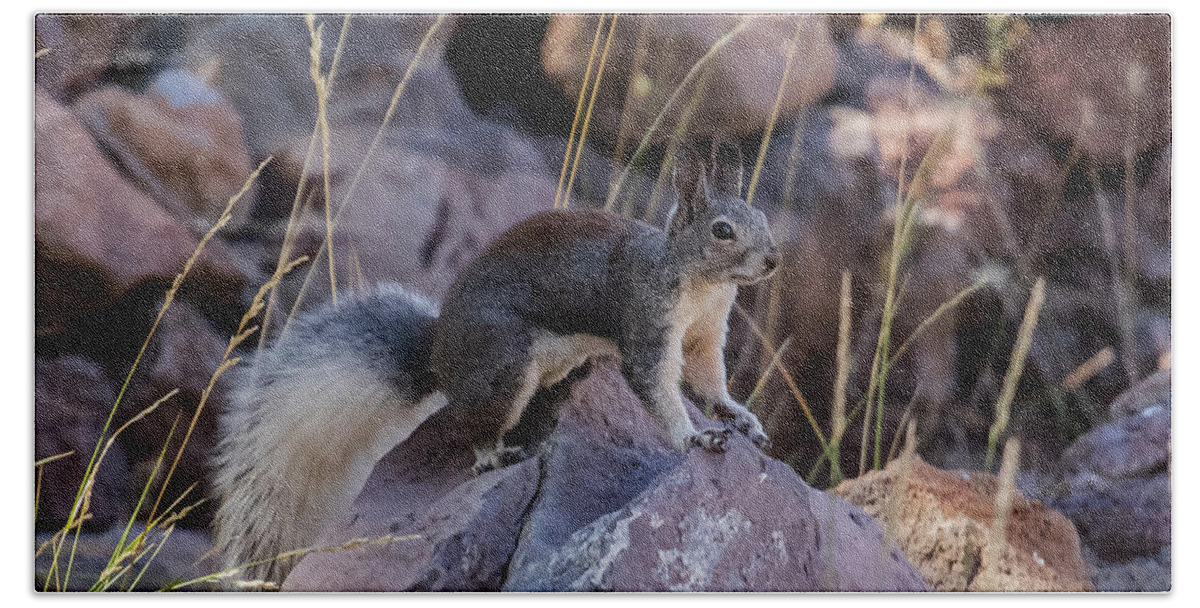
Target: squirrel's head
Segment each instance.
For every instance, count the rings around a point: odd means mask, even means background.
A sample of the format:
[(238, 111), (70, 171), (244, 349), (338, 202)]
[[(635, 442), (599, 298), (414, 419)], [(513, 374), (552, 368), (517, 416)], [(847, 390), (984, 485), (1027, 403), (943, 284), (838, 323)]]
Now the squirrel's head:
[(743, 167), (740, 149), (733, 158), (714, 147), (711, 161), (707, 166), (704, 162), (686, 154), (676, 164), (674, 178), (678, 201), (669, 214), (667, 221), (668, 242), (673, 255), (683, 266), (686, 274), (701, 280), (748, 285), (769, 277), (778, 266), (779, 256), (765, 216), (761, 211), (748, 205), (741, 195), (743, 174)]

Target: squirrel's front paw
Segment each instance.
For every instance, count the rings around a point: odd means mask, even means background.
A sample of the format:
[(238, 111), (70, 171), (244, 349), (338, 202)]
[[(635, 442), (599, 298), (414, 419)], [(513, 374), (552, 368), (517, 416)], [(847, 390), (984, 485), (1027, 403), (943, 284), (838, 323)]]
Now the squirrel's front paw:
[(688, 438), (689, 446), (700, 447), (706, 451), (719, 453), (725, 451), (725, 447), (730, 435), (730, 429), (709, 429), (697, 433)]
[(770, 440), (758, 419), (754, 415), (747, 412), (747, 416), (742, 416), (735, 418), (731, 421), (732, 426), (738, 431), (750, 439), (755, 445), (761, 449), (767, 449), (770, 445)]

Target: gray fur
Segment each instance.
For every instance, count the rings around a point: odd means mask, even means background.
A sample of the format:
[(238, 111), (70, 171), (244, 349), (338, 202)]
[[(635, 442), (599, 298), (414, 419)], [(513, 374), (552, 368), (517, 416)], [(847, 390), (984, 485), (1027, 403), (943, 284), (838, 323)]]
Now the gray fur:
[[(234, 371), (235, 386), (229, 410), (221, 419), (221, 439), (215, 461), (214, 489), (221, 501), (215, 520), (215, 544), (225, 552), (226, 568), (239, 567), (311, 545), (326, 522), (343, 511), (358, 493), (376, 462), (444, 403), (443, 395), (436, 393), (428, 359), (437, 307), (393, 284), (344, 300), (336, 311), (330, 303), (293, 321), (285, 336)], [(241, 570), (237, 578), (280, 582), (295, 561), (270, 561)]]
[[(222, 502), (216, 518), (216, 540), (231, 567), (312, 545), (326, 521), (343, 511), (360, 490), (376, 461), (443, 405), (476, 448), (476, 471), (503, 465), (520, 451), (503, 445), (503, 436), (516, 425), (534, 393), (559, 381), (591, 357), (620, 355), (623, 375), (676, 448), (723, 449), (728, 430), (696, 432), (683, 404), (679, 383), (687, 382), (721, 417), (761, 446), (768, 440), (757, 418), (726, 392), (723, 354), (729, 313), (739, 286), (770, 276), (778, 258), (765, 216), (740, 199), (741, 167), (708, 172), (701, 163), (682, 170), (679, 201), (666, 230), (601, 212), (546, 212), (523, 221), (495, 241), (457, 276), (439, 312), (432, 303), (393, 285), (345, 300), (338, 310), (329, 305), (294, 321), (286, 335), (249, 364), (239, 378), (230, 411), (223, 418), (214, 485)], [(274, 562), (248, 570), (250, 577), (279, 582), (291, 565)], [(724, 239), (713, 233), (717, 222), (729, 223)]]

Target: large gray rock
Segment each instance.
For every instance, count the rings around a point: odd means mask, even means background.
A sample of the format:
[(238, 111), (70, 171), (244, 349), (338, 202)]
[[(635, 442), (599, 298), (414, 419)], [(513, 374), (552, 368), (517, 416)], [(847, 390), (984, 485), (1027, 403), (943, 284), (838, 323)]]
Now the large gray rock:
[(1075, 522), (1085, 543), (1102, 561), (1125, 562), (1141, 557), (1158, 555), (1163, 548), (1171, 546), (1171, 497), (1170, 474), (1171, 452), (1171, 415), (1170, 370), (1154, 375), (1129, 390), (1111, 404), (1114, 420), (1097, 427), (1081, 437), (1064, 453), (1059, 465), (1065, 491), (1053, 504)]
[[(443, 411), (429, 420), (378, 465), (350, 515), (328, 527), (317, 544), (335, 547), (355, 538), (383, 539), (351, 549), (313, 554), (303, 559), (284, 583), (283, 590), (681, 590), (702, 591), (923, 590), (928, 589), (897, 548), (886, 544), (881, 527), (860, 509), (809, 487), (785, 464), (770, 459), (737, 435), (725, 454), (677, 453), (668, 448), (657, 423), (643, 411), (617, 371), (601, 363), (572, 387), (561, 386), (537, 398), (524, 425), (529, 436), (539, 436), (538, 417), (559, 408), (562, 417), (536, 457), (473, 479), (466, 471), (474, 459)], [(700, 426), (715, 426), (692, 407), (693, 420)]]

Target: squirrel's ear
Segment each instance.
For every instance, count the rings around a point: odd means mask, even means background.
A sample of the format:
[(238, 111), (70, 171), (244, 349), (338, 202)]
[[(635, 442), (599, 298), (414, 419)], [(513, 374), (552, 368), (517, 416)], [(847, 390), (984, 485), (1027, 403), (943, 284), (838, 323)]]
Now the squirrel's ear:
[(682, 226), (691, 223), (697, 214), (707, 211), (710, 195), (705, 166), (702, 160), (685, 148), (680, 150), (673, 169), (673, 180), (678, 198), (678, 208), (672, 219), (676, 222), (683, 221)]
[(714, 192), (734, 198), (741, 198), (744, 173), (744, 160), (740, 146), (733, 142), (714, 139), (711, 150), (711, 173), (709, 181)]

